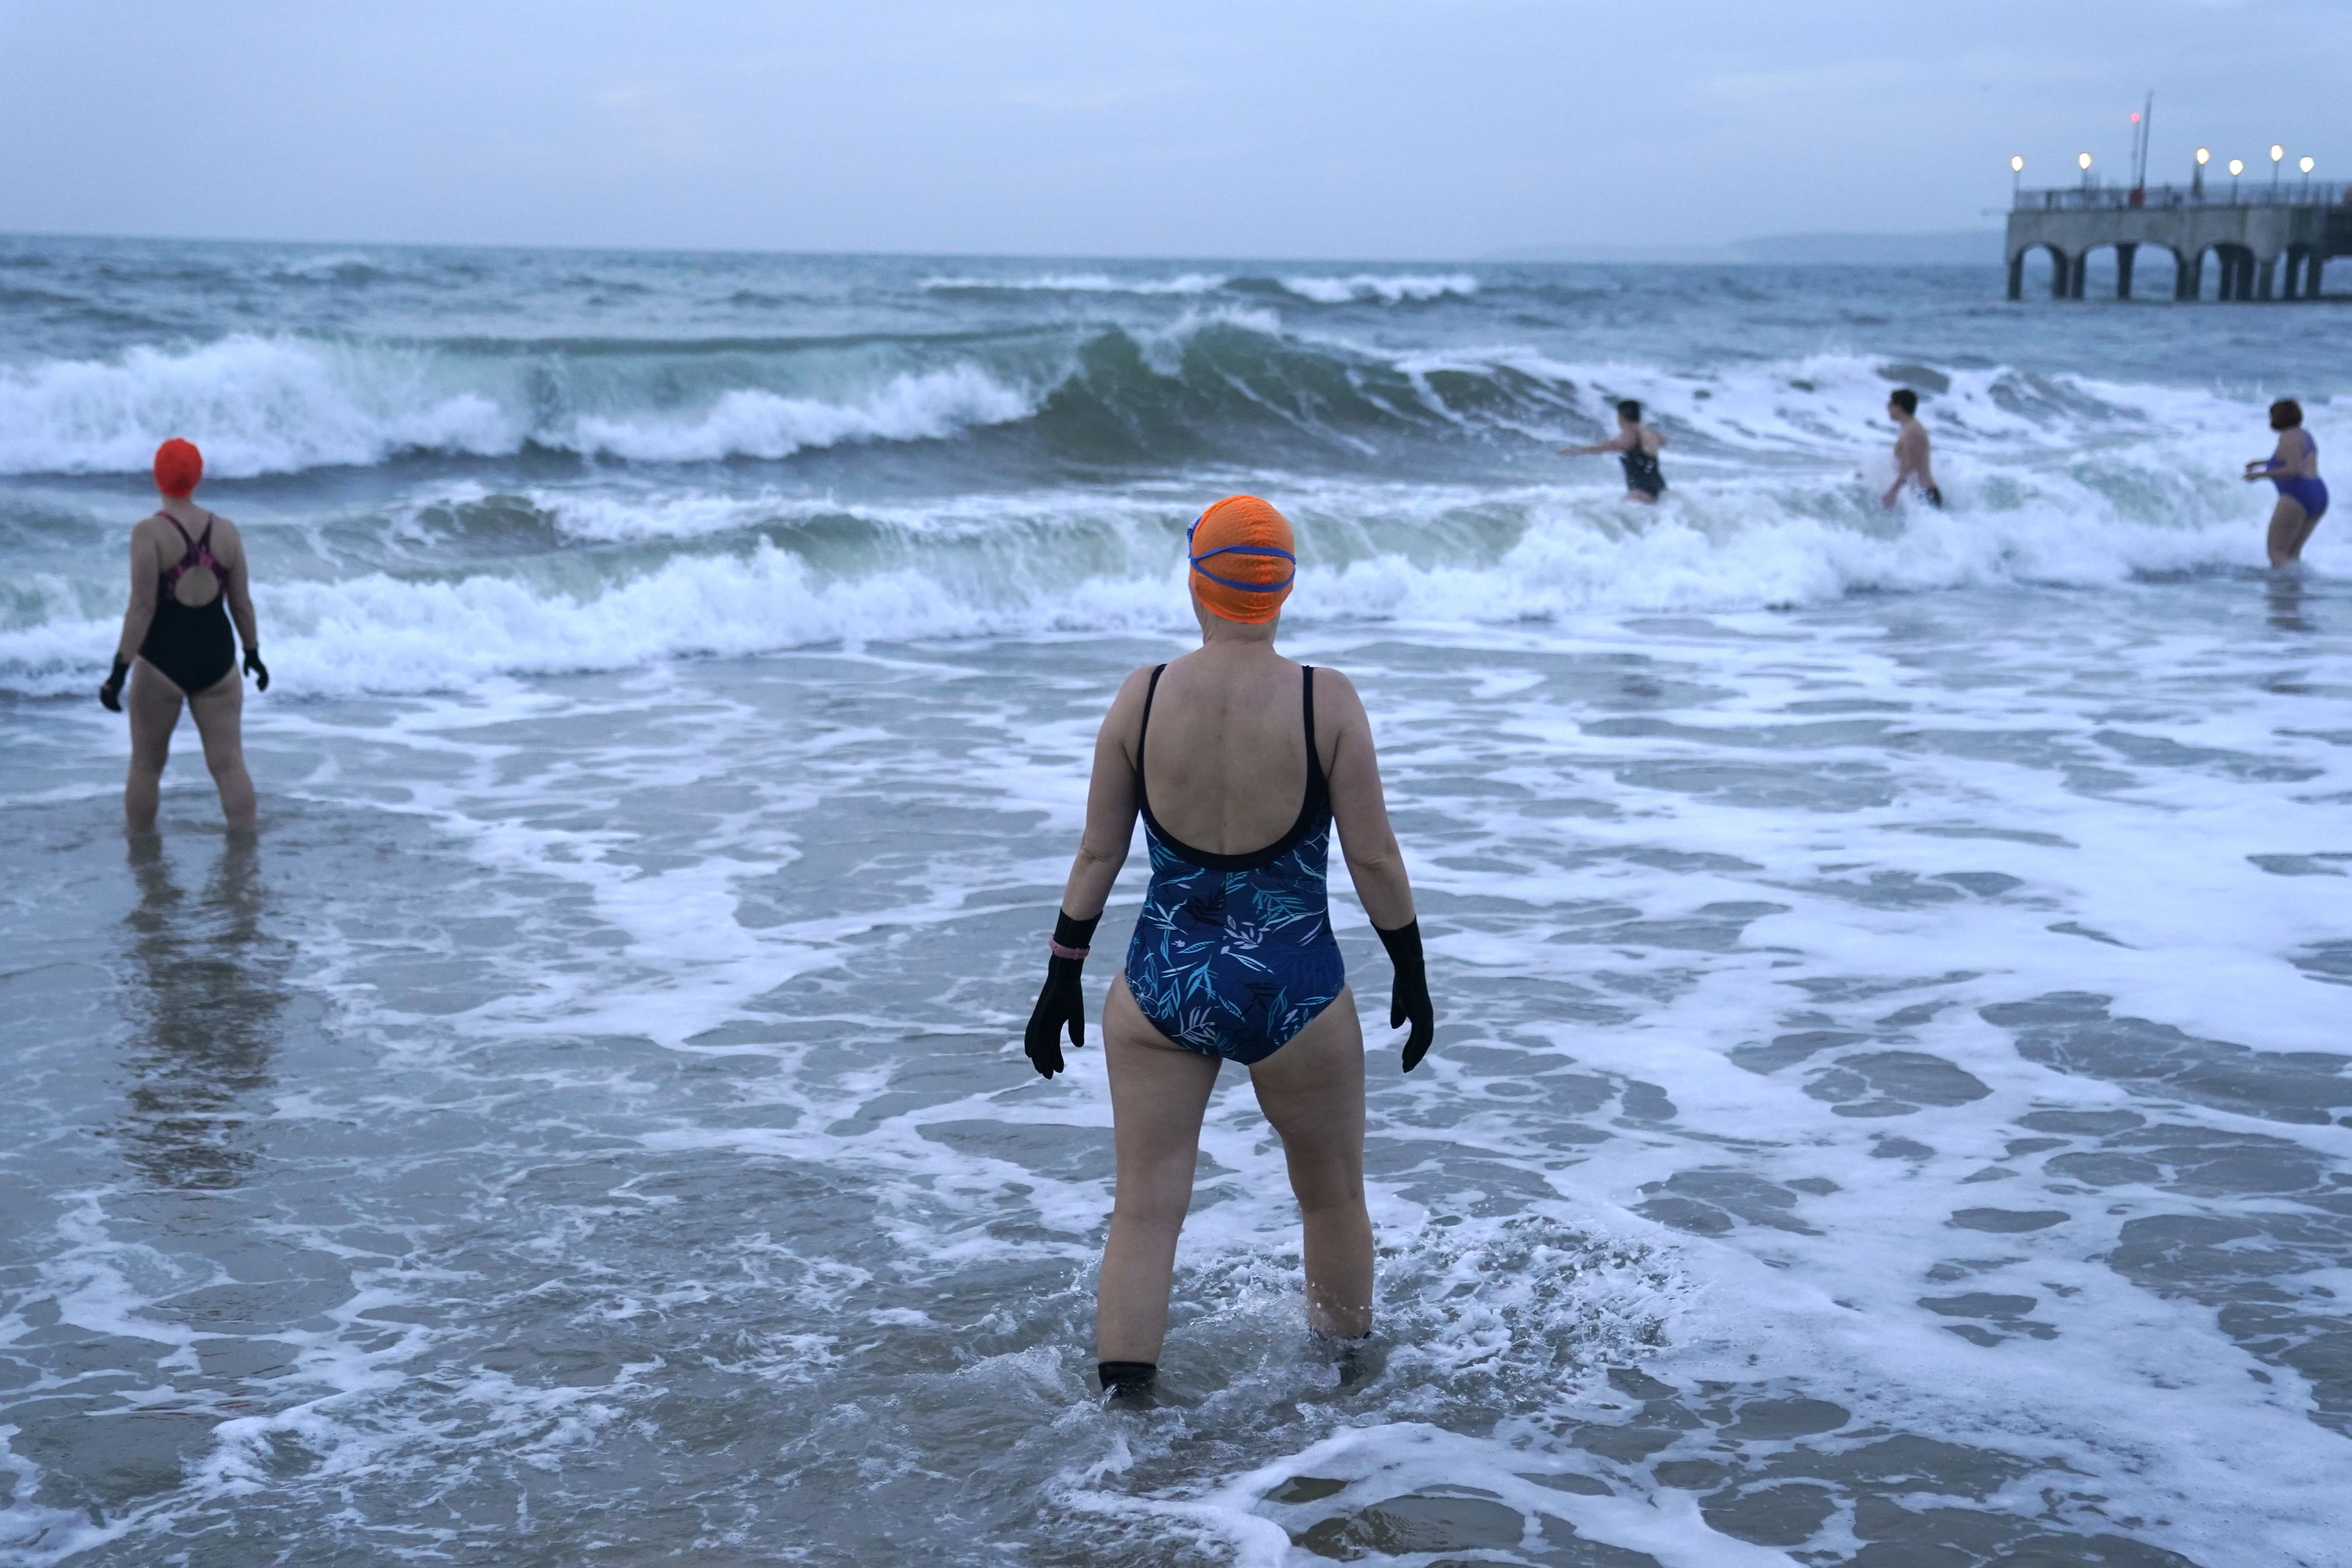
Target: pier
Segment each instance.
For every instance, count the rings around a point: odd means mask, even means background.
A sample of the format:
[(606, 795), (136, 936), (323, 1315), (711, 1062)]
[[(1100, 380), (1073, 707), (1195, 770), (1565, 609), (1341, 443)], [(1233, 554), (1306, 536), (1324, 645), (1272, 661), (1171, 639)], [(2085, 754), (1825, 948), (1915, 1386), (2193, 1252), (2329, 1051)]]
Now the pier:
[(2036, 248), (2049, 251), (2053, 262), (2052, 298), (2084, 299), (2089, 253), (2110, 246), (2116, 249), (2116, 298), (2131, 299), (2138, 250), (2145, 246), (2168, 249), (2173, 259), (2172, 299), (2189, 301), (2202, 298), (2206, 257), (2215, 258), (2219, 300), (2294, 300), (2318, 298), (2325, 263), (2335, 255), (2352, 255), (2352, 185), (2265, 183), (2221, 195), (2199, 185), (2120, 188), (2085, 187), (2019, 191), (2007, 221), (2008, 299), (2022, 298), (2025, 258)]

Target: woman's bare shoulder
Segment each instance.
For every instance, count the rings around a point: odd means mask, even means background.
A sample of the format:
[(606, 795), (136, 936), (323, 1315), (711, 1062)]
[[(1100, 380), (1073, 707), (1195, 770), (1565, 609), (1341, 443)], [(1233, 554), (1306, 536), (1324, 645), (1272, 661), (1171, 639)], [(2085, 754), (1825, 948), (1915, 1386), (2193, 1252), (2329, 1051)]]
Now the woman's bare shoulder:
[(1315, 665), (1315, 692), (1317, 700), (1337, 719), (1361, 718), (1365, 712), (1359, 692), (1349, 676), (1335, 667)]
[(1142, 666), (1131, 670), (1122, 681), (1107, 710), (1106, 723), (1139, 710), (1156, 666)]
[(147, 515), (133, 524), (130, 535), (130, 547), (134, 555), (142, 551), (157, 551), (173, 540), (171, 526), (159, 512)]

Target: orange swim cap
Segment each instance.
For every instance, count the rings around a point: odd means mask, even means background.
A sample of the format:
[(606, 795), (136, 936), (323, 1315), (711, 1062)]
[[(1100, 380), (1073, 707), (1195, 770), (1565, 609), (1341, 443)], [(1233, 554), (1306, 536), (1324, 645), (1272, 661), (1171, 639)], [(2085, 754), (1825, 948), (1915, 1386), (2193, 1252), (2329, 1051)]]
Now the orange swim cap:
[(184, 499), (190, 497), (203, 476), (203, 459), (197, 447), (186, 440), (175, 437), (165, 441), (158, 447), (153, 463), (154, 480), (158, 490), (166, 498)]
[(1293, 531), (1286, 519), (1268, 502), (1254, 496), (1235, 495), (1213, 503), (1187, 531), (1192, 590), (1213, 614), (1236, 623), (1255, 624), (1274, 619), (1289, 594), (1297, 574)]

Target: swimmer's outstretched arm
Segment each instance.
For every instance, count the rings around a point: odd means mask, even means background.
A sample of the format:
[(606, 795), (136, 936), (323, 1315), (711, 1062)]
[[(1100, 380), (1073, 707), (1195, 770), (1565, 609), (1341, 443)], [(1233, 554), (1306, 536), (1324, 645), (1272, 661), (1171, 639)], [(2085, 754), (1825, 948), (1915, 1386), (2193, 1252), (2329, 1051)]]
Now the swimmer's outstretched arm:
[(1081, 979), (1084, 961), (1110, 890), (1130, 848), (1139, 809), (1130, 738), (1138, 734), (1150, 671), (1139, 668), (1127, 679), (1098, 731), (1082, 840), (1065, 888), (1051, 943), (1047, 975), (1024, 1033), (1024, 1052), (1037, 1071), (1048, 1079), (1065, 1068), (1060, 1042), (1066, 1032), (1073, 1047), (1084, 1045), (1085, 1007)]
[[(1559, 455), (1593, 455), (1624, 451), (1638, 436), (1630, 437), (1622, 432), (1616, 436), (1602, 441), (1582, 446), (1563, 447), (1558, 449)], [(1660, 445), (1664, 446), (1664, 438), (1661, 435)]]
[(1402, 1057), (1403, 1069), (1410, 1072), (1425, 1055), (1433, 1034), (1433, 1006), (1427, 989), (1421, 940), (1410, 882), (1388, 814), (1370, 721), (1352, 683), (1340, 672), (1323, 668), (1316, 675), (1318, 710), (1330, 713), (1337, 729), (1328, 779), (1333, 813), (1352, 883), (1395, 968), (1390, 1026), (1412, 1026)]

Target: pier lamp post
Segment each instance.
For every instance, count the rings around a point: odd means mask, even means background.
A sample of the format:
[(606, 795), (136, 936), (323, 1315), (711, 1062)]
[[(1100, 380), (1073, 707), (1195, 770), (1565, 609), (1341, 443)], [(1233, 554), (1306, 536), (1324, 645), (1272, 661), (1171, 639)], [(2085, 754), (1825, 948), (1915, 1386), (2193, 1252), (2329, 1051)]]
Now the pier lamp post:
[(2083, 188), (2086, 193), (2091, 187), (2091, 179), (2090, 171), (2093, 165), (2093, 155), (2086, 152), (2078, 154), (2077, 163), (2083, 173)]
[(2299, 161), (2299, 167), (2304, 178), (2304, 194), (2306, 200), (2308, 199), (2311, 174), (2315, 166), (2315, 159), (2309, 155), (2305, 155)]
[(2232, 178), (2232, 205), (2238, 205), (2239, 181), (2244, 166), (2242, 160), (2233, 159), (2229, 162), (2228, 169)]
[[(2021, 155), (2013, 155), (2010, 161), (2013, 180), (2013, 206), (2020, 201), (2021, 191), (2021, 172), (2026, 162)], [(2305, 160), (2306, 165), (2310, 160)]]
[(2281, 165), (2285, 154), (2282, 144), (2273, 144), (2269, 150), (2269, 155), (2273, 164), (2273, 198), (2276, 196), (2281, 172)]
[(2195, 153), (2195, 167), (2192, 182), (2192, 196), (2201, 202), (2203, 195), (2203, 177), (2205, 167), (2210, 157), (2210, 148), (2199, 147)]

